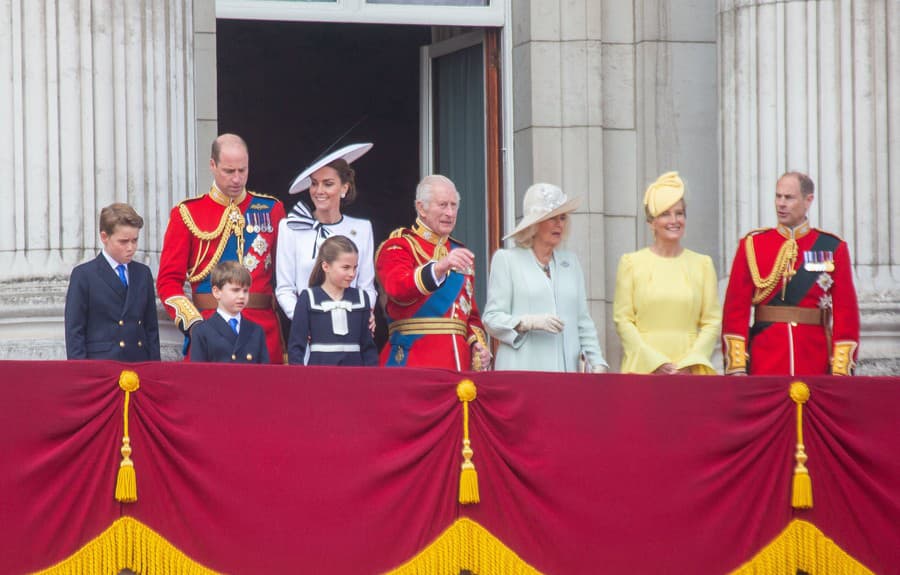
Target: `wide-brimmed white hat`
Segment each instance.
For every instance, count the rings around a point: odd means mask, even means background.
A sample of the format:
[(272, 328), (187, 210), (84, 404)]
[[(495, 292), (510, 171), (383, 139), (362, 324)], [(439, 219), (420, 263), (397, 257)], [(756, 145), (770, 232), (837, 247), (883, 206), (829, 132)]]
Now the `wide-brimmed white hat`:
[(311, 184), (310, 177), (313, 173), (325, 166), (338, 159), (344, 159), (348, 164), (351, 163), (365, 154), (373, 147), (373, 143), (355, 143), (331, 152), (318, 159), (299, 174), (292, 183), (289, 190), (289, 194), (297, 194), (309, 188)]
[(523, 216), (515, 229), (502, 238), (505, 240), (517, 234), (530, 226), (563, 214), (575, 211), (580, 204), (580, 198), (569, 199), (565, 193), (557, 186), (546, 183), (536, 183), (528, 188), (525, 194), (523, 202)]

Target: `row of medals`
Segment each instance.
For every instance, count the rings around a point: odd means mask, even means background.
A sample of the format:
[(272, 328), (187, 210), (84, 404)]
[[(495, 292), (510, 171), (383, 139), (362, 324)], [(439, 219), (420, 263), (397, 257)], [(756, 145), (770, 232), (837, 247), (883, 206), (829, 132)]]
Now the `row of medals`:
[(271, 220), (268, 212), (263, 213), (247, 213), (246, 216), (247, 220), (246, 229), (247, 233), (254, 233), (258, 234), (261, 232), (271, 233), (274, 229), (271, 224)]
[(804, 259), (804, 269), (811, 272), (833, 272), (835, 268), (834, 263), (834, 255), (832, 251), (806, 251), (803, 253)]

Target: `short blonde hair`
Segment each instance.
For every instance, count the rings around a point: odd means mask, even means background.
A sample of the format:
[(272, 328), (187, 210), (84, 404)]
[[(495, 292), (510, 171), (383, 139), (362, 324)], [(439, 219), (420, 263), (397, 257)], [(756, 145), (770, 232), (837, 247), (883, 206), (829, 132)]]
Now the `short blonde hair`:
[[(522, 248), (531, 248), (538, 231), (538, 228), (541, 222), (538, 222), (525, 228), (512, 236), (513, 239), (516, 246)], [(564, 220), (562, 237), (563, 241), (567, 240), (569, 233), (570, 212), (569, 213), (559, 215), (567, 215), (566, 219)]]
[[(647, 205), (644, 205), (644, 209), (647, 223), (652, 223), (657, 216), (651, 215), (650, 211)], [(683, 203), (684, 214), (687, 218), (687, 204), (686, 199), (682, 197), (679, 201)], [(669, 209), (675, 206), (679, 202), (677, 202), (668, 208)]]

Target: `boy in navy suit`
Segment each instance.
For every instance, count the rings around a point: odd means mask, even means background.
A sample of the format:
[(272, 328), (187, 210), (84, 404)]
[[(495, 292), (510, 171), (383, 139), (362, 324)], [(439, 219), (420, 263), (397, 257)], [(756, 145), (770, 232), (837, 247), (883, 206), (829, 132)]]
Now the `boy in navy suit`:
[(115, 203), (102, 209), (100, 215), (100, 238), (104, 248), (97, 257), (74, 268), (71, 274), (65, 303), (65, 330), (67, 359), (108, 359), (129, 362), (160, 360), (160, 350), (154, 281), (150, 267), (133, 260), (143, 220), (129, 204)]
[(264, 332), (259, 325), (241, 317), (241, 311), (247, 304), (249, 297), (249, 289), (252, 281), (250, 273), (245, 267), (235, 260), (219, 262), (211, 272), (211, 291), (218, 303), (217, 311), (206, 320), (191, 328), (190, 362), (269, 363), (269, 359)]

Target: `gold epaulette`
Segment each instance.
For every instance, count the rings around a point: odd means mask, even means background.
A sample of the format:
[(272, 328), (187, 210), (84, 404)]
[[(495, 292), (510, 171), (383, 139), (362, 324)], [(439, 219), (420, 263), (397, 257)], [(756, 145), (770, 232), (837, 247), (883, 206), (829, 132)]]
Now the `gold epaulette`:
[(175, 207), (179, 209), (181, 205), (197, 201), (202, 199), (208, 194), (204, 193), (203, 194), (189, 198), (182, 199)]
[[(398, 228), (389, 233), (389, 239), (395, 239), (403, 236), (403, 231), (407, 228)], [(375, 258), (376, 263), (379, 256), (384, 246), (388, 240), (385, 240), (379, 245), (376, 251)]]
[(845, 242), (842, 237), (834, 233), (830, 232), (817, 228), (812, 228), (814, 229), (819, 233), (833, 237), (839, 241), (840, 242)]
[(414, 234), (409, 228), (398, 228), (394, 230), (389, 234), (389, 239), (393, 239), (405, 236), (403, 235)]
[(248, 189), (247, 191), (248, 195), (250, 195), (256, 197), (268, 199), (273, 200), (277, 202), (280, 202), (279, 198), (269, 195), (256, 192)]
[(763, 233), (767, 231), (773, 230), (774, 228), (769, 227), (766, 227), (762, 228), (757, 228), (747, 233), (744, 237), (745, 238)]
[(408, 228), (398, 228), (389, 233), (389, 239), (382, 243), (376, 252), (375, 258), (376, 262), (384, 246), (389, 240), (401, 238), (405, 240), (409, 245), (419, 266), (433, 258), (425, 252), (419, 244), (418, 240), (415, 239), (416, 235), (413, 231)]
[(465, 244), (452, 236), (448, 236), (448, 243), (452, 242), (458, 245), (458, 246), (465, 247)]

